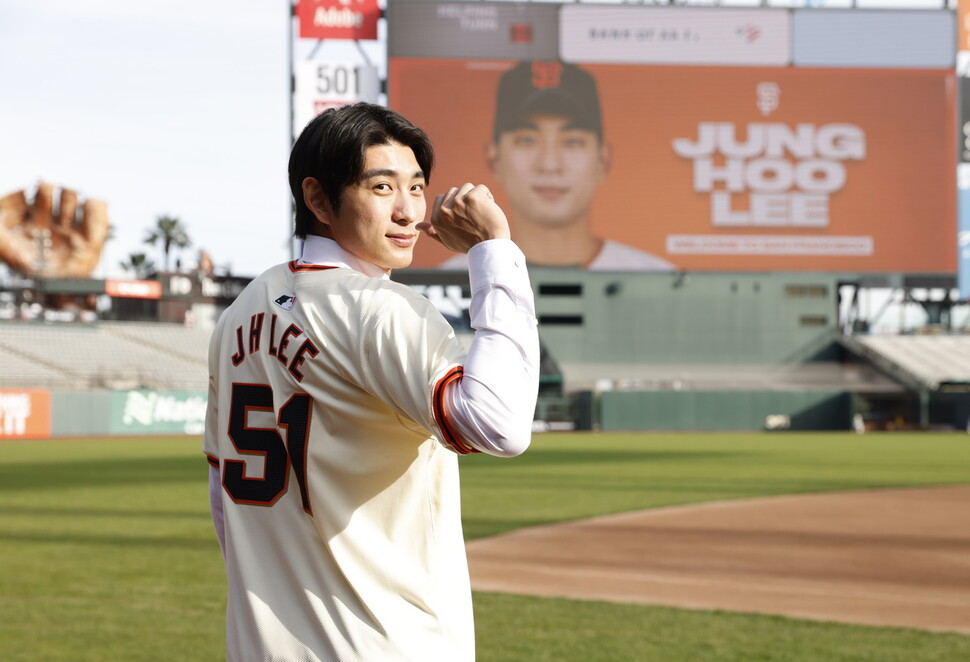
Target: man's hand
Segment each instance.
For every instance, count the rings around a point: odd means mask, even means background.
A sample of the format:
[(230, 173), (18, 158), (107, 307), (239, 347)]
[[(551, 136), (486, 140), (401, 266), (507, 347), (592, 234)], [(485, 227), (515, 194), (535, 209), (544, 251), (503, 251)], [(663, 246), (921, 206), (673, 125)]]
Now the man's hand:
[(88, 200), (83, 204), (79, 219), (77, 213), (78, 203), (76, 191), (61, 189), (55, 215), (53, 185), (42, 182), (29, 205), (24, 191), (19, 191), (0, 198), (0, 259), (16, 271), (26, 275), (67, 278), (87, 277), (91, 275), (99, 262), (109, 229), (107, 206), (103, 201)]
[(473, 246), (485, 240), (511, 237), (508, 221), (505, 214), (495, 201), (487, 186), (465, 183), (460, 188), (453, 187), (445, 194), (437, 195), (433, 205), (430, 221), (418, 223), (417, 228), (456, 253), (465, 253)]

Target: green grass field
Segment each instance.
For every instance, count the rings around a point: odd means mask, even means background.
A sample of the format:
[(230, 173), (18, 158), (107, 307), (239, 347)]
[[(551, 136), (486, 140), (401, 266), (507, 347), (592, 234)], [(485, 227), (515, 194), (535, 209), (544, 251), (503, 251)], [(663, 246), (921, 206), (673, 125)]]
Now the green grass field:
[[(206, 466), (197, 438), (0, 442), (0, 662), (63, 662), (212, 661), (223, 659), (224, 581), (221, 560), (207, 512)], [(467, 538), (536, 524), (658, 506), (778, 494), (887, 487), (970, 483), (970, 437), (960, 434), (673, 434), (541, 434), (526, 455), (509, 461), (479, 456), (461, 459)], [(480, 662), (760, 661), (950, 661), (970, 659), (970, 636), (809, 622), (775, 617), (682, 610), (478, 593), (475, 598)]]

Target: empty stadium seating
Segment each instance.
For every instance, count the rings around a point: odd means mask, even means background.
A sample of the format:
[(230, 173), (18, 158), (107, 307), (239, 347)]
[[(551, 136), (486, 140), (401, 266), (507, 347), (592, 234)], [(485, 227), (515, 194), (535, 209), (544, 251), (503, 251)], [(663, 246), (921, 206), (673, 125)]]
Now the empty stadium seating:
[(53, 324), (26, 322), (9, 322), (0, 324), (0, 388), (46, 388), (64, 390), (81, 390), (102, 389), (115, 390), (139, 388), (181, 390), (206, 390), (207, 367), (206, 354), (211, 329), (195, 329), (173, 324), (106, 322), (91, 324)]

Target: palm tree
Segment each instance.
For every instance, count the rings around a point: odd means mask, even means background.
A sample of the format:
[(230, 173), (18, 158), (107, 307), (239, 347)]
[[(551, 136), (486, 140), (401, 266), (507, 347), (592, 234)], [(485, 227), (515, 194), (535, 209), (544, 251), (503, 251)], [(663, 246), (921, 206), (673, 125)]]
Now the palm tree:
[(145, 279), (157, 271), (154, 262), (144, 253), (131, 253), (126, 261), (120, 263), (121, 268), (133, 273), (137, 279)]
[(179, 218), (166, 215), (157, 216), (155, 227), (149, 230), (144, 243), (155, 245), (161, 242), (164, 259), (165, 272), (169, 270), (169, 258), (172, 248), (182, 249), (191, 245), (191, 241)]

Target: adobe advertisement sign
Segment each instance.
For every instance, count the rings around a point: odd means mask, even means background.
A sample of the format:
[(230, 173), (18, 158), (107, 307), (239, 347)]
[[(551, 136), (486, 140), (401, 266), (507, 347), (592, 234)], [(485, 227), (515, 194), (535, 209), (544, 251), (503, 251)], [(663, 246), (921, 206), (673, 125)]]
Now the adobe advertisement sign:
[(0, 439), (43, 439), (51, 436), (51, 396), (49, 391), (36, 389), (0, 389)]
[(298, 0), (296, 10), (299, 26), (299, 37), (314, 39), (377, 39), (377, 26), (380, 10), (376, 0)]
[[(679, 269), (717, 271), (955, 272), (956, 219), (954, 76), (952, 70), (694, 66), (642, 66), (598, 63), (581, 65), (596, 81), (602, 113), (603, 140), (611, 147), (608, 171), (598, 184), (592, 206), (592, 230), (596, 235), (652, 254)], [(465, 181), (486, 183), (508, 210), (508, 195), (498, 184), (486, 157), (492, 134), (498, 81), (514, 60), (439, 60), (393, 56), (389, 63), (389, 104), (430, 133), (439, 159), (431, 180), (430, 195)], [(451, 255), (430, 241), (421, 241), (416, 249), (414, 267), (436, 267)], [(448, 113), (433, 101), (448, 89)]]

